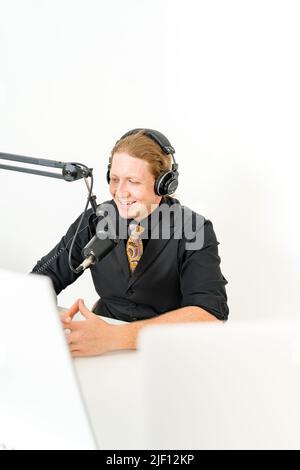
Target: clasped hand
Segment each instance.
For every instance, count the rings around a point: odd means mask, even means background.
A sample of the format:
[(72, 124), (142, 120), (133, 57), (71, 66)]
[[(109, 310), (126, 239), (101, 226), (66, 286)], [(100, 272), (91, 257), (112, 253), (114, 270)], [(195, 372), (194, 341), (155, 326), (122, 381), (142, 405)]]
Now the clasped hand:
[[(66, 336), (72, 357), (83, 357), (99, 355), (114, 349), (114, 335), (116, 326), (107, 323), (88, 309), (84, 303), (83, 299), (78, 299), (71, 307), (69, 310), (61, 314), (61, 319), (64, 329), (69, 330), (69, 332)], [(72, 319), (79, 311), (86, 320), (80, 321), (76, 321)]]

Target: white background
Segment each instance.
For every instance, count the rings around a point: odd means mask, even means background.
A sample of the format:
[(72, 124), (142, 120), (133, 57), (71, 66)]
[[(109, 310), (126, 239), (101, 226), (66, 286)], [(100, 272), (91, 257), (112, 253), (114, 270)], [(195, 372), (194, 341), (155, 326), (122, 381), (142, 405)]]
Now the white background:
[[(218, 239), (223, 273), (229, 283), (227, 289), (232, 319), (299, 315), (297, 291), (300, 267), (298, 200), (300, 97), (299, 43), (300, 39), (298, 1), (168, 0), (0, 0), (0, 151), (57, 160), (82, 162), (94, 168), (96, 194), (99, 202), (109, 198), (105, 175), (109, 152), (118, 138), (128, 130), (137, 127), (150, 127), (164, 132), (175, 148), (180, 174), (180, 185), (176, 194), (180, 201), (212, 221)], [(0, 267), (29, 272), (38, 260), (54, 246), (83, 209), (86, 199), (86, 190), (83, 180), (73, 183), (0, 170), (0, 206), (1, 212)], [(96, 297), (89, 271), (59, 296), (60, 305), (69, 306), (77, 297), (83, 297), (90, 308)]]

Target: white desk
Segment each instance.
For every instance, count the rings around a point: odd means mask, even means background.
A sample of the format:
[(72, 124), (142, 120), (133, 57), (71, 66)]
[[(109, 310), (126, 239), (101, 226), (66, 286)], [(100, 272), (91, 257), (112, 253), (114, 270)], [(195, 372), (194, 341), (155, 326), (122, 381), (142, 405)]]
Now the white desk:
[[(85, 402), (97, 439), (100, 449), (135, 449), (144, 448), (144, 412), (143, 399), (144, 395), (142, 389), (141, 358), (138, 351), (115, 351), (97, 357), (83, 358), (78, 358), (74, 360), (75, 367)], [(120, 323), (109, 319), (102, 317), (106, 321), (112, 323)]]

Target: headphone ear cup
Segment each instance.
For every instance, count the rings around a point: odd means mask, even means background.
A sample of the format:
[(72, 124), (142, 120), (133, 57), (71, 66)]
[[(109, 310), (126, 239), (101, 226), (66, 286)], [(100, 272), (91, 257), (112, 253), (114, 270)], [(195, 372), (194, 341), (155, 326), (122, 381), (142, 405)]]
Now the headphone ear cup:
[(168, 171), (159, 176), (159, 177), (155, 182), (154, 190), (157, 195), (163, 196), (168, 195), (174, 193), (177, 188), (178, 184), (178, 179), (175, 172), (171, 171)]
[(162, 182), (164, 178), (165, 174), (166, 173), (162, 173), (155, 181), (154, 188), (155, 195), (156, 194), (161, 196), (165, 194), (163, 194), (163, 189)]
[(178, 173), (176, 172), (177, 173), (172, 172), (172, 177), (168, 180), (167, 185), (167, 194), (169, 195), (173, 194), (176, 190), (178, 186)]

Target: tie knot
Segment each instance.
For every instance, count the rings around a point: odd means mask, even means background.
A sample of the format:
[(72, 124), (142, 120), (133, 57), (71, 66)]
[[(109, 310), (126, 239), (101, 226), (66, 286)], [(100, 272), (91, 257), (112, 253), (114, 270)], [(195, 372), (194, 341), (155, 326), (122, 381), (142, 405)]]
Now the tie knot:
[(146, 229), (140, 225), (133, 223), (132, 222), (129, 226), (130, 232), (130, 237), (134, 238), (135, 239), (139, 239), (144, 231)]

